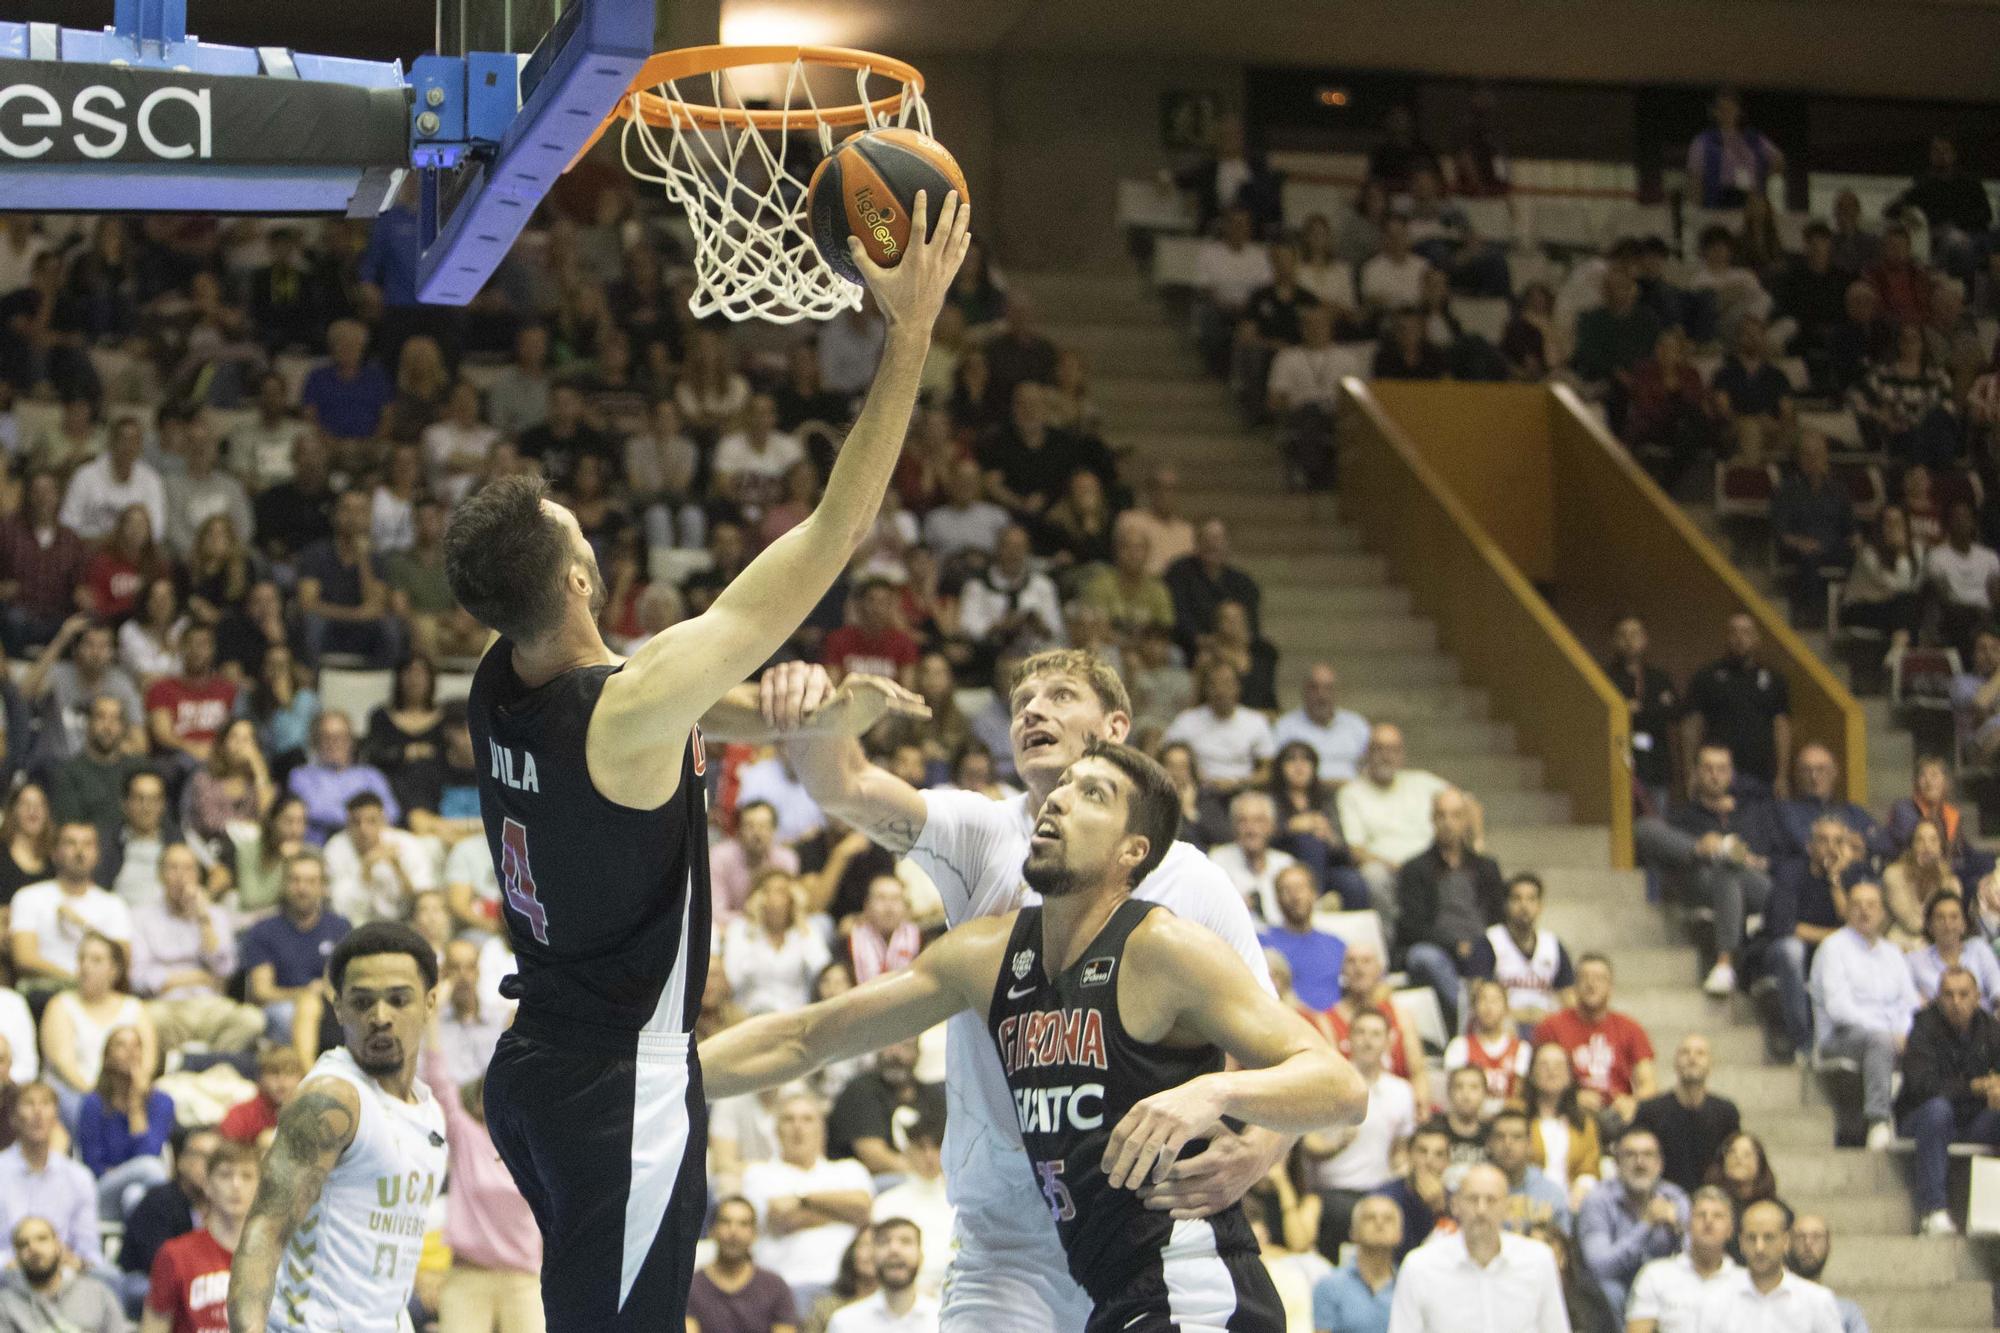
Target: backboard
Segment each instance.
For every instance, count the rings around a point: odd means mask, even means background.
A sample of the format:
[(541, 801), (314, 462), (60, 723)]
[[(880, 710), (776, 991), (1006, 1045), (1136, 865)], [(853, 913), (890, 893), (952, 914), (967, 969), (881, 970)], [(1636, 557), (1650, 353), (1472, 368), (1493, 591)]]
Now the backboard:
[[(477, 294), (555, 181), (589, 142), (652, 49), (655, 0), (438, 0), (436, 50), (409, 64), (209, 43), (187, 33), (186, 0), (114, 0), (111, 25), (96, 30), (0, 20), (0, 211), (375, 215), (391, 205), (410, 171), (420, 173), (418, 293), (427, 303), (464, 304)], [(273, 37), (281, 35), (283, 8), (273, 7)]]

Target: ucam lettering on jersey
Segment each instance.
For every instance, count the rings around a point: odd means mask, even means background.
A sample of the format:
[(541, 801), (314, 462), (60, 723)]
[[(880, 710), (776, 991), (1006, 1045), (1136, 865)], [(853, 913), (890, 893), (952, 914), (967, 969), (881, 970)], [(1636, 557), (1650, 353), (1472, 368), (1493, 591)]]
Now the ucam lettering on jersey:
[(1074, 1066), (1106, 1072), (1107, 1068), (1101, 1013), (1095, 1009), (1053, 1012), (1043, 1011), (1005, 1017), (998, 1026), (997, 1035), (1003, 1061), (1009, 1076), (1025, 1068)]
[(1065, 1127), (1081, 1131), (1095, 1130), (1103, 1127), (1104, 1086), (1100, 1083), (1014, 1089), (1019, 1127), (1024, 1134), (1061, 1132)]
[[(66, 134), (76, 154), (99, 160), (117, 157), (126, 149), (129, 135), (136, 129), (138, 142), (150, 156), (163, 160), (214, 157), (212, 91), (170, 85), (155, 88), (133, 107), (127, 124), (128, 99), (116, 88), (94, 83), (77, 90), (66, 109), (50, 89), (25, 82), (0, 87), (0, 155), (31, 161), (59, 147), (55, 134)], [(178, 108), (171, 130), (161, 112), (169, 108)]]

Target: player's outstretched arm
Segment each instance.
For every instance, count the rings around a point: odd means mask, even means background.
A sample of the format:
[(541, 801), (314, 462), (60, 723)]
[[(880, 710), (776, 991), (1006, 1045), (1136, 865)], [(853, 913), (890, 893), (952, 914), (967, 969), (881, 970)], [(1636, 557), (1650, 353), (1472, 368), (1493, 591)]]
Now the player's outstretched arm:
[(768, 1014), (739, 1023), (702, 1042), (698, 1051), (706, 1093), (712, 1100), (782, 1085), (835, 1061), (857, 1057), (917, 1036), (963, 1009), (984, 1010), (1013, 920), (1011, 915), (969, 922), (933, 943), (906, 969), (884, 975), (829, 1000), (789, 1012)]
[(1201, 1077), (1138, 1102), (1113, 1131), (1102, 1164), (1113, 1187), (1139, 1188), (1163, 1176), (1188, 1142), (1216, 1131), (1227, 1117), (1292, 1135), (1360, 1122), (1367, 1110), (1367, 1088), (1355, 1070), (1298, 1014), (1261, 989), (1235, 953), (1210, 932), (1165, 913), (1154, 913), (1134, 931), (1127, 946), (1126, 978), (1173, 978), (1172, 983), (1140, 987), (1127, 980), (1118, 999), (1129, 1026), (1141, 1031), (1166, 1030), (1166, 1039), (1212, 1043), (1243, 1067)]
[[(787, 663), (766, 671), (761, 681), (736, 685), (699, 720), (704, 736), (714, 740), (756, 744), (797, 737), (852, 737), (864, 735), (885, 717), (928, 719), (932, 711), (922, 697), (888, 678), (864, 673), (850, 674), (837, 689), (829, 684), (803, 708), (778, 676), (805, 664)], [(824, 667), (813, 666), (809, 669), (825, 677)]]
[[(934, 323), (968, 245), (969, 210), (954, 192), (943, 199), (935, 229), (927, 230), (928, 206), (921, 193), (912, 214), (911, 245), (895, 269), (881, 269), (853, 246), (857, 261), (889, 326), (883, 356), (861, 413), (837, 454), (824, 494), (811, 516), (772, 543), (723, 590), (706, 613), (655, 634), (607, 684), (591, 727), (592, 776), (622, 786), (613, 774), (629, 764), (657, 767), (665, 744), (677, 758), (682, 737), (715, 703), (769, 659), (822, 599), (873, 526), (907, 431)], [(635, 788), (658, 785), (635, 779)]]
[(316, 1204), (327, 1176), (354, 1137), (359, 1117), (359, 1098), (352, 1086), (339, 1079), (308, 1079), (279, 1115), (274, 1140), (264, 1160), (259, 1188), (244, 1225), (231, 1265), (227, 1310), (231, 1333), (264, 1333), (285, 1252), (293, 1231)]

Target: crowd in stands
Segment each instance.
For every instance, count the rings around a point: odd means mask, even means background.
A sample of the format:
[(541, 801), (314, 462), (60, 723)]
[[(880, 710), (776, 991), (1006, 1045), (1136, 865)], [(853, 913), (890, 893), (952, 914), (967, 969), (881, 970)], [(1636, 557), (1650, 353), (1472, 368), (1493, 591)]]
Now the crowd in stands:
[[(1280, 178), (1231, 126), (1212, 171), (1240, 191), (1203, 199), (1212, 228), (1197, 257), (1196, 340), (1249, 419), (1274, 426), (1297, 485), (1334, 485), (1341, 378), (1560, 380), (1579, 390), (1656, 478), (1685, 494), (1714, 464), (1762, 469), (1775, 562), (1810, 615), (1838, 588), (1841, 621), (1879, 634), (1890, 656), (1940, 644), (1971, 665), (1951, 683), (1968, 751), (2000, 757), (2000, 558), (1993, 555), (2000, 385), (2000, 244), (1986, 192), (1941, 134), (1925, 169), (1873, 224), (1850, 192), (1788, 252), (1772, 212), (1786, 158), (1725, 90), (1688, 154), (1689, 202), (1705, 220), (1683, 237), (1634, 236), (1573, 260), (1560, 282), (1511, 278), (1520, 250), (1476, 234), (1459, 200), (1505, 198), (1506, 163), (1480, 120), (1449, 156), (1423, 143), (1406, 113), (1391, 115), (1349, 212), (1286, 218)], [(1318, 888), (1378, 910), (1389, 933), (1387, 958), (1310, 900), (1311, 879), (1273, 834), (1307, 804), (1233, 797), (1230, 844), (1213, 853), (1268, 919), (1274, 971), (1340, 1042), (1371, 1084), (1371, 1117), (1351, 1139), (1305, 1139), (1285, 1185), (1264, 1197), (1272, 1254), (1354, 1258), (1315, 1287), (1315, 1329), (1452, 1328), (1463, 1307), (1404, 1292), (1397, 1266), (1454, 1225), (1465, 1235), (1417, 1279), (1505, 1292), (1522, 1328), (1544, 1328), (1533, 1261), (1491, 1239), (1492, 1224), (1550, 1243), (1558, 1303), (1576, 1329), (1728, 1329), (1715, 1310), (1790, 1301), (1787, 1327), (1865, 1328), (1859, 1309), (1817, 1285), (1831, 1242), (1825, 1221), (1784, 1205), (1766, 1152), (1733, 1103), (1709, 1089), (1710, 1040), (1690, 1032), (1660, 1071), (1647, 1032), (1612, 1006), (1615, 959), (1571, 953), (1539, 923), (1545, 885), (1486, 856), (1480, 803), (1442, 778), (1404, 768), (1401, 733), (1378, 725), (1363, 749), (1336, 742), (1330, 705), (1313, 740), (1349, 862), (1318, 873)], [(1753, 619), (1730, 621), (1717, 660), (1679, 681), (1652, 662), (1642, 620), (1617, 624), (1605, 668), (1631, 706), (1638, 847), (1652, 886), (1695, 925), (1711, 962), (1702, 989), (1720, 999), (1746, 988), (1766, 1007), (1772, 1059), (1855, 1069), (1870, 1150), (1912, 1147), (1921, 1231), (1952, 1235), (1946, 1168), (1953, 1143), (2000, 1144), (2000, 1051), (1994, 1050), (2000, 879), (1961, 821), (1950, 761), (1927, 757), (1886, 819), (1841, 799), (1838, 761), (1823, 745), (1794, 743), (1785, 678), (1764, 659)], [(1390, 992), (1385, 963), (1434, 998), (1447, 1041), (1442, 1070), (1426, 1069), (1410, 990)], [(1452, 303), (1499, 296), (1511, 304), (1497, 339), (1466, 330)], [(1499, 1167), (1497, 1203), (1468, 1171)], [(1870, 466), (1874, 503), (1850, 480)]]
[[(467, 311), (418, 306), (407, 199), (369, 228), (191, 217), (0, 220), (0, 728), (0, 902), (7, 944), (0, 1007), (0, 1328), (184, 1326), (213, 1315), (262, 1147), (312, 1061), (338, 1037), (321, 972), (332, 947), (358, 923), (405, 918), (438, 948), (447, 993), (422, 1071), (446, 1105), (452, 1167), (418, 1287), (417, 1316), (448, 1332), (513, 1327), (536, 1307), (537, 1234), (485, 1138), (480, 1077), (509, 1014), (498, 983), (511, 970), (461, 694), (485, 637), (450, 599), (440, 551), (450, 508), (493, 477), (539, 473), (573, 509), (605, 572), (604, 634), (624, 647), (703, 609), (751, 556), (808, 514), (882, 347), (882, 323), (865, 307), (808, 333), (690, 323), (674, 232), (616, 188), (577, 216), (553, 204)], [(1708, 1042), (1688, 1035), (1664, 1078), (1647, 1032), (1613, 1005), (1615, 960), (1570, 950), (1541, 922), (1549, 887), (1488, 855), (1481, 803), (1410, 753), (1401, 729), (1346, 708), (1335, 667), (1318, 663), (1284, 699), (1255, 580), (1232, 559), (1228, 525), (1183, 508), (1175, 469), (1128, 464), (1104, 433), (1085, 366), (975, 246), (941, 321), (902, 461), (869, 541), (783, 655), (902, 680), (933, 710), (869, 736), (873, 757), (916, 785), (1007, 794), (1014, 764), (1004, 686), (1022, 658), (1057, 644), (1091, 648), (1129, 682), (1138, 742), (1161, 757), (1182, 795), (1184, 831), (1245, 895), (1283, 989), (1370, 1083), (1370, 1117), (1352, 1133), (1307, 1137), (1247, 1201), (1298, 1328), (1455, 1328), (1440, 1295), (1461, 1271), (1547, 1327), (1683, 1329), (1707, 1295), (1757, 1301), (1779, 1286), (1818, 1309), (1827, 1227), (1782, 1206), (1764, 1149), (1708, 1084)], [(1903, 1119), (1943, 1200), (1943, 1141), (2000, 1125), (2000, 1034), (1992, 1018), (2000, 887), (1972, 861), (1933, 775), (1882, 830), (1852, 828), (1815, 756), (1792, 754), (1781, 679), (1757, 665), (1754, 629), (1729, 628), (1729, 653), (1679, 692), (1646, 663), (1642, 626), (1620, 631), (1637, 714), (1701, 722), (1694, 801), (1677, 800), (1679, 771), (1639, 769), (1683, 880), (1745, 953), (1756, 913), (1795, 1047), (1794, 1011), (1861, 1066), (1872, 1116), (1887, 1123), (1887, 1069), (1903, 1064)], [(1508, 294), (1508, 254), (1472, 233), (1407, 116), (1394, 118), (1354, 214), (1273, 243), (1269, 172), (1226, 156), (1205, 183), (1218, 226), (1203, 343), (1250, 408), (1327, 445), (1345, 343), (1375, 337), (1374, 374), (1540, 376), (1566, 365), (1598, 385), (1623, 430), (1681, 384), (1673, 336), (1644, 341), (1637, 293), (1666, 257), (1644, 244), (1603, 261), (1603, 305), (1532, 287), (1499, 345), (1457, 327), (1453, 293)], [(712, 1219), (690, 1310), (700, 1329), (929, 1329), (953, 1223), (941, 1180), (942, 1064), (930, 1040), (712, 1108)], [(923, 876), (818, 809), (780, 755), (718, 746), (709, 766), (715, 941), (699, 1032), (831, 995), (910, 961), (941, 916)], [(1766, 314), (1728, 236), (1684, 292), (1683, 336), (1747, 348)], [(1776, 457), (1795, 412), (1751, 413), (1769, 380), (1751, 359), (1729, 404), (1774, 423), (1734, 432)], [(1505, 193), (1504, 159), (1477, 135), (1453, 159), (1456, 190)], [(1929, 299), (1886, 239), (1878, 300)], [(1858, 990), (1829, 1004), (1812, 989), (1839, 966)], [(1328, 481), (1327, 452), (1294, 449), (1308, 480)], [(1890, 991), (1910, 930), (1930, 941)], [(1668, 368), (1631, 374), (1661, 344)]]

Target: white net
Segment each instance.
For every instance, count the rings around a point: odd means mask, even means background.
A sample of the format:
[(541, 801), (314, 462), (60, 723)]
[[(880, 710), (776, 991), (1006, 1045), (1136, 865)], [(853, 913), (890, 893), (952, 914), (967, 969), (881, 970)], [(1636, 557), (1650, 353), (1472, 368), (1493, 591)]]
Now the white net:
[[(741, 71), (718, 70), (664, 83), (653, 89), (671, 114), (669, 126), (652, 125), (640, 116), (636, 95), (621, 139), (625, 166), (634, 178), (663, 187), (669, 199), (683, 206), (693, 233), (695, 280), (691, 309), (694, 316), (790, 323), (806, 319), (824, 320), (860, 304), (863, 290), (825, 265), (812, 239), (805, 205), (812, 168), (834, 147), (836, 130), (907, 127), (930, 133), (929, 112), (916, 85), (869, 68), (854, 69), (857, 113), (866, 118), (852, 127), (829, 125), (808, 81), (809, 60), (801, 58), (781, 69), (781, 87), (767, 108), (786, 113), (787, 128), (759, 128), (734, 117), (715, 128), (713, 115), (697, 120), (686, 108), (744, 108)], [(899, 84), (902, 94), (892, 113), (883, 111), (881, 83), (871, 97), (870, 78)]]

